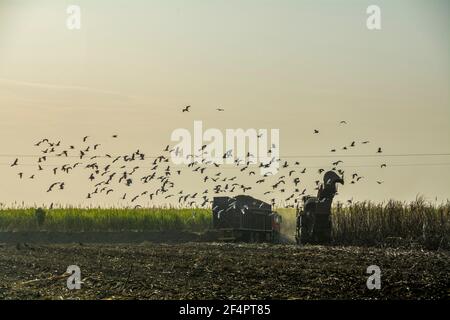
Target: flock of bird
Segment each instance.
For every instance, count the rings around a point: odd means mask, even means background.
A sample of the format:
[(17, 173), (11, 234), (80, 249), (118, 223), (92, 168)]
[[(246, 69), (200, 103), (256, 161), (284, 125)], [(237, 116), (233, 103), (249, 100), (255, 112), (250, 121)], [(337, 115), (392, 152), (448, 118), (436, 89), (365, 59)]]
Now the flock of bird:
[[(187, 155), (187, 159), (193, 159), (187, 166), (173, 166), (170, 162), (171, 154), (180, 152), (169, 145), (162, 149), (160, 154), (155, 156), (148, 156), (139, 150), (124, 155), (100, 154), (101, 144), (93, 142), (91, 136), (83, 136), (78, 146), (72, 145), (63, 145), (61, 141), (52, 141), (47, 138), (42, 139), (35, 143), (35, 147), (41, 149), (36, 163), (36, 170), (26, 175), (23, 171), (16, 173), (20, 179), (35, 179), (38, 172), (48, 170), (55, 180), (45, 189), (48, 193), (63, 190), (67, 187), (62, 176), (70, 174), (77, 170), (84, 170), (91, 189), (86, 194), (86, 199), (92, 199), (100, 195), (111, 196), (116, 195), (119, 200), (128, 201), (132, 206), (140, 207), (140, 201), (157, 201), (175, 202), (181, 207), (207, 207), (211, 205), (213, 196), (220, 195), (235, 195), (243, 193), (253, 192), (255, 188), (261, 188), (265, 197), (271, 198), (270, 202), (284, 201), (284, 206), (293, 207), (297, 205), (299, 199), (307, 193), (307, 188), (301, 187), (304, 175), (309, 169), (301, 166), (300, 162), (272, 158), (269, 163), (262, 163), (255, 165), (249, 160), (252, 156), (249, 152), (246, 159), (234, 159), (234, 166), (239, 174), (227, 175), (222, 168), (229, 165), (218, 164), (204, 158), (197, 160), (197, 155)], [(186, 175), (188, 171), (199, 179), (199, 183), (189, 180), (192, 187), (202, 184), (205, 189), (186, 192), (177, 188), (177, 176)], [(280, 163), (280, 169), (277, 175), (266, 174), (258, 176), (252, 167), (268, 167), (274, 160)], [(342, 160), (331, 162), (332, 170), (344, 177), (345, 171), (341, 168)], [(356, 172), (349, 174), (352, 178), (350, 184), (356, 184), (365, 178)], [(63, 159), (67, 163), (60, 165), (47, 164), (49, 157)], [(352, 142), (340, 149), (345, 150), (354, 148), (359, 144), (368, 144), (370, 141)], [(20, 167), (21, 160), (17, 157), (9, 166), (14, 167)], [(132, 186), (139, 184), (144, 191), (134, 192)], [(223, 155), (224, 159), (233, 156), (231, 149)], [(320, 183), (320, 179), (315, 181), (314, 190), (318, 190)], [(181, 112), (190, 112), (192, 106), (186, 106)], [(319, 176), (326, 170), (320, 167), (316, 172)], [(198, 151), (204, 154), (207, 145), (203, 145)], [(118, 139), (118, 134), (113, 134), (110, 139)], [(382, 149), (378, 147), (375, 153), (383, 153)], [(242, 183), (243, 177), (251, 182)], [(224, 112), (223, 108), (217, 108), (217, 112)], [(319, 130), (315, 129), (312, 134), (319, 134)], [(347, 121), (341, 121), (340, 125), (346, 125)], [(125, 187), (125, 192), (117, 193)], [(333, 154), (338, 149), (331, 149)], [(383, 163), (381, 169), (387, 166)], [(383, 180), (376, 183), (382, 184)]]

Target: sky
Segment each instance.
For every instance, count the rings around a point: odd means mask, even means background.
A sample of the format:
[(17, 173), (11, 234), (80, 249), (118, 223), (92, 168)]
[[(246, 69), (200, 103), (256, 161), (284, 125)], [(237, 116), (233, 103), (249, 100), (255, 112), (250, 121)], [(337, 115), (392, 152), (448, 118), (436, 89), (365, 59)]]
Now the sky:
[[(83, 136), (90, 135), (89, 141), (102, 144), (99, 153), (122, 154), (140, 150), (148, 155), (159, 155), (170, 141), (171, 133), (178, 128), (193, 130), (194, 120), (203, 121), (204, 128), (231, 129), (279, 129), (279, 156), (309, 169), (301, 177), (303, 187), (313, 194), (318, 167), (331, 168), (331, 161), (342, 160), (347, 183), (339, 189), (338, 200), (409, 201), (420, 195), (431, 201), (445, 201), (450, 195), (450, 131), (449, 2), (444, 0), (352, 1), (317, 0), (313, 1), (222, 0), (118, 1), (0, 0), (0, 203), (95, 205), (110, 206), (131, 204), (119, 199), (127, 188), (120, 188), (110, 196), (100, 196), (86, 200), (86, 194), (91, 189), (86, 170), (73, 171), (70, 175), (53, 176), (50, 167), (65, 164), (67, 159), (50, 158), (45, 171), (37, 172), (35, 157), (17, 156), (40, 154), (40, 149), (32, 146), (43, 137), (81, 148)], [(198, 176), (187, 174), (176, 178), (184, 193), (202, 191), (204, 186)], [(81, 30), (69, 30), (66, 25), (68, 5), (78, 5), (81, 9)], [(374, 4), (381, 8), (381, 30), (368, 30), (366, 7)], [(242, 176), (242, 181), (251, 185), (251, 180), (236, 167), (223, 169), (224, 174)], [(46, 193), (48, 185), (56, 181), (66, 181), (66, 190)], [(265, 196), (256, 186), (251, 194), (264, 200), (288, 197), (284, 194)], [(356, 172), (365, 179), (350, 185), (351, 174)], [(141, 205), (159, 205), (170, 201), (161, 198)], [(137, 186), (129, 194), (143, 191), (148, 186)], [(9, 167), (16, 157), (20, 159), (20, 167)], [(353, 141), (357, 141), (357, 147), (341, 150)], [(187, 105), (191, 105), (190, 113), (180, 111)], [(382, 156), (375, 154), (380, 146), (383, 151)], [(24, 172), (24, 179), (18, 179), (18, 172)], [(26, 178), (32, 174), (37, 176), (33, 180)]]

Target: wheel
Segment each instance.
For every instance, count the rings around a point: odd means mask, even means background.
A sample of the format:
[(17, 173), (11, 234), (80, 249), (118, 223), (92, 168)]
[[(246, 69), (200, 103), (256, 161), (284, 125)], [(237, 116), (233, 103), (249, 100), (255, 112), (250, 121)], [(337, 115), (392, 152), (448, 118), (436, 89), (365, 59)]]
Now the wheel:
[(297, 244), (300, 245), (301, 243), (301, 214), (303, 213), (301, 213), (297, 215), (296, 222), (296, 228), (295, 239)]
[(314, 240), (316, 243), (323, 244), (329, 243), (331, 239), (331, 219), (330, 215), (318, 215), (315, 220), (314, 232), (313, 234)]
[(276, 231), (272, 231), (272, 234), (268, 236), (270, 237), (268, 238), (271, 238), (271, 242), (274, 243), (280, 243), (280, 233)]
[(306, 212), (301, 212), (301, 213), (298, 218), (297, 237), (297, 242), (298, 244), (302, 244), (311, 243), (313, 240), (313, 234), (315, 221), (314, 216), (311, 211), (304, 211)]

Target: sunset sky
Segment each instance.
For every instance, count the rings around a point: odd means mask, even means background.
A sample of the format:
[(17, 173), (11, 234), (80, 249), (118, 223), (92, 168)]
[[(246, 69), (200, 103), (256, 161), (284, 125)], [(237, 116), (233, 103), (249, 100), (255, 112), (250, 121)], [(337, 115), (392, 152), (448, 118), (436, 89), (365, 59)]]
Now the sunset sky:
[[(41, 149), (32, 146), (41, 139), (61, 140), (64, 145), (82, 146), (82, 137), (88, 135), (91, 142), (102, 144), (100, 154), (122, 154), (140, 150), (149, 155), (159, 155), (170, 141), (170, 135), (177, 128), (193, 129), (193, 121), (202, 120), (204, 128), (280, 129), (280, 157), (308, 168), (301, 185), (313, 193), (318, 167), (330, 168), (331, 161), (343, 160), (347, 183), (340, 189), (339, 200), (412, 200), (419, 194), (431, 201), (450, 199), (450, 45), (449, 0), (350, 1), (320, 0), (311, 1), (219, 0), (122, 1), (0, 0), (0, 202), (9, 205), (14, 202), (78, 204), (127, 205), (119, 200), (125, 189), (120, 189), (114, 196), (85, 199), (90, 188), (87, 171), (82, 169), (67, 175), (53, 176), (50, 168), (37, 172), (37, 158), (15, 155), (38, 155)], [(377, 4), (382, 12), (382, 29), (374, 31), (366, 28), (366, 7)], [(67, 30), (67, 7), (73, 4), (81, 7), (81, 30)], [(204, 190), (201, 179), (187, 175), (177, 178), (185, 193)], [(66, 191), (47, 193), (48, 185), (55, 181), (66, 181)], [(353, 171), (366, 178), (353, 185), (349, 183)], [(73, 160), (51, 158), (49, 164), (57, 166)], [(239, 169), (225, 168), (226, 175), (243, 175)], [(357, 146), (346, 151), (340, 148), (356, 140)], [(22, 166), (10, 168), (10, 164), (18, 157)], [(252, 195), (268, 200), (258, 188)], [(385, 155), (398, 155), (376, 157), (379, 146)], [(322, 157), (331, 155), (332, 148), (338, 149), (334, 158)], [(180, 111), (187, 105), (191, 105), (190, 113)], [(24, 172), (24, 179), (18, 179), (17, 172)], [(432, 156), (414, 156), (410, 154), (436, 154)], [(143, 186), (134, 188), (135, 192), (146, 190)], [(153, 204), (165, 203), (164, 199), (157, 199)], [(34, 181), (27, 178), (32, 174), (36, 174)], [(378, 167), (385, 162), (388, 168)]]

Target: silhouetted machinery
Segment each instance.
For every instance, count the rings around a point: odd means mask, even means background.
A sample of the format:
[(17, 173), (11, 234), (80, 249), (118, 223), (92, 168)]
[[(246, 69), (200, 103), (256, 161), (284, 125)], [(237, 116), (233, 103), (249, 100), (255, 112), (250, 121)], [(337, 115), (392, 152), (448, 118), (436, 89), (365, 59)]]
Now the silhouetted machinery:
[(313, 244), (325, 244), (330, 242), (332, 229), (331, 216), (331, 207), (333, 199), (337, 191), (337, 183), (344, 184), (344, 179), (333, 171), (329, 171), (324, 174), (323, 182), (319, 187), (318, 193), (316, 197), (312, 196), (307, 196), (303, 197), (303, 209), (297, 209), (296, 240), (298, 244), (310, 243)]
[(235, 197), (214, 197), (212, 210), (213, 218), (213, 230), (216, 240), (227, 241), (264, 242), (278, 242), (280, 235), (280, 230), (281, 216), (272, 210), (272, 205), (246, 195), (240, 195)]

